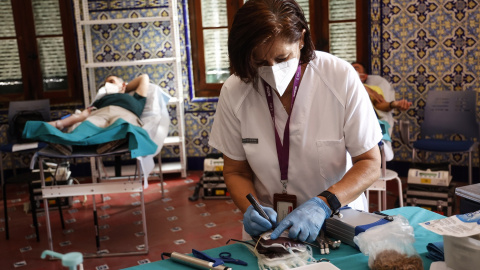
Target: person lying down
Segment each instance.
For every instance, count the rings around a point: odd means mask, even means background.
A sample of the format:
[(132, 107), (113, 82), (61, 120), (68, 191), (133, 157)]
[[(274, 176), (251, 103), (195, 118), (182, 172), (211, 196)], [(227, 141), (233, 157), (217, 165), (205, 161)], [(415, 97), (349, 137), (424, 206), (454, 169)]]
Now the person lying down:
[[(97, 100), (89, 107), (84, 110), (79, 114), (74, 114), (66, 118), (48, 123), (60, 130), (67, 128), (69, 132), (73, 131), (80, 123), (86, 120), (101, 128), (106, 128), (120, 118), (133, 125), (139, 126), (143, 125), (140, 120), (140, 116), (145, 106), (149, 83), (149, 78), (146, 73), (137, 77), (127, 84), (120, 78), (116, 76), (108, 76), (105, 82), (105, 86), (107, 94)], [(133, 95), (128, 94), (133, 91)]]
[(135, 148), (140, 151), (132, 151), (132, 157), (148, 155), (156, 152), (157, 146), (149, 137), (146, 131), (142, 129), (143, 123), (140, 118), (146, 103), (146, 99), (149, 87), (149, 78), (146, 73), (135, 78), (127, 84), (120, 78), (116, 76), (108, 76), (105, 82), (105, 87), (107, 94), (98, 99), (90, 106), (81, 112), (72, 115), (63, 119), (49, 122), (33, 121), (27, 122), (23, 135), (26, 138), (63, 145), (101, 145), (113, 141), (119, 141), (128, 138), (129, 148), (131, 150)]

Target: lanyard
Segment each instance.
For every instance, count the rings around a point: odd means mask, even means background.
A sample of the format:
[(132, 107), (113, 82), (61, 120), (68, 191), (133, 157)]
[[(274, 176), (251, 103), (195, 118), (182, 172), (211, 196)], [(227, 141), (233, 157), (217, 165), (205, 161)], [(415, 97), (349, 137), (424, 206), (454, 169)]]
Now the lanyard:
[(283, 144), (280, 140), (280, 138), (276, 128), (275, 120), (274, 105), (272, 92), (272, 88), (267, 82), (263, 81), (266, 94), (266, 98), (273, 123), (274, 127), (276, 146), (277, 154), (281, 175), (281, 180), (283, 187), (283, 193), (286, 193), (286, 185), (288, 181), (288, 175), (289, 153), (289, 127), (290, 117), (292, 113), (295, 100), (298, 89), (300, 83), (301, 71), (301, 66), (300, 63), (295, 74), (293, 87), (292, 91), (291, 108), (291, 112), (287, 119), (284, 131)]

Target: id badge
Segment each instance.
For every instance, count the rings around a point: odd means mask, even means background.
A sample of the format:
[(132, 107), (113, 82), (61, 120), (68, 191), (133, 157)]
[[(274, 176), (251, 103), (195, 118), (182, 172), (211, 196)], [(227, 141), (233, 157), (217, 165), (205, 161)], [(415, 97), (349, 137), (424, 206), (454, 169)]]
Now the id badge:
[(277, 213), (277, 222), (279, 222), (282, 220), (291, 212), (296, 208), (296, 204), (297, 200), (296, 195), (294, 195), (283, 193), (275, 193), (273, 197), (274, 201), (274, 209)]

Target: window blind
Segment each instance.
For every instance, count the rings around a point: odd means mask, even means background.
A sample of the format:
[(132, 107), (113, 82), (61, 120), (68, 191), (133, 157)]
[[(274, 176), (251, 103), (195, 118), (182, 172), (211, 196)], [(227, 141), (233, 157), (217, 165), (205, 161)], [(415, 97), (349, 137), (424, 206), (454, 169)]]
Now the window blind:
[(22, 76), (21, 71), (19, 54), (14, 23), (12, 7), (10, 1), (0, 1), (0, 20), (2, 23), (2, 27), (0, 27), (0, 37), (5, 38), (12, 38), (10, 39), (3, 39), (0, 43), (0, 86), (16, 84), (20, 84)]
[(202, 20), (204, 44), (204, 57), (205, 61), (206, 83), (223, 83), (230, 75), (229, 69), (228, 48), (228, 35), (227, 4), (227, 0), (201, 0), (202, 16)]
[(356, 22), (346, 22), (344, 23), (330, 23), (329, 27), (330, 39), (330, 53), (349, 62), (356, 61), (357, 56), (356, 53)]
[(62, 28), (60, 15), (59, 2), (58, 0), (33, 0), (32, 5), (34, 16), (36, 36), (47, 35), (62, 35)]
[(356, 11), (355, 0), (330, 0), (329, 3), (329, 21), (350, 20), (354, 20), (356, 17)]

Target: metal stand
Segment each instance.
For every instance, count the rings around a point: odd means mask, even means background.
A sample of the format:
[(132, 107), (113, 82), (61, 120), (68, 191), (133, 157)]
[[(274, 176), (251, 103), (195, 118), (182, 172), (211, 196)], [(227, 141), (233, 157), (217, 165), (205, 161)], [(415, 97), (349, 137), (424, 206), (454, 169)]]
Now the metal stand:
[[(126, 181), (118, 180), (118, 176), (115, 180), (109, 180), (105, 182), (99, 182), (100, 176), (98, 168), (92, 167), (92, 184), (56, 185), (46, 186), (43, 174), (43, 162), (45, 158), (58, 159), (83, 158), (86, 157), (98, 159), (104, 156), (115, 154), (128, 153), (128, 149), (123, 148), (107, 154), (98, 154), (94, 151), (89, 151), (74, 153), (68, 156), (64, 156), (53, 150), (48, 147), (36, 153), (40, 170), (42, 186), (42, 194), (45, 205), (47, 205), (47, 199), (51, 198), (77, 196), (92, 195), (96, 245), (97, 253), (85, 253), (84, 258), (118, 256), (148, 254), (148, 237), (146, 224), (145, 205), (144, 199), (143, 178), (141, 167), (141, 162), (137, 160), (137, 165), (139, 169), (138, 177)], [(115, 253), (100, 253), (100, 240), (97, 215), (96, 211), (95, 195), (99, 194), (116, 193), (136, 193), (140, 193), (142, 217), (142, 221), (144, 236), (144, 250), (140, 251), (123, 252)], [(53, 251), (53, 241), (48, 207), (45, 207), (45, 211), (48, 239), (49, 249)], [(96, 164), (94, 161), (90, 164)]]

